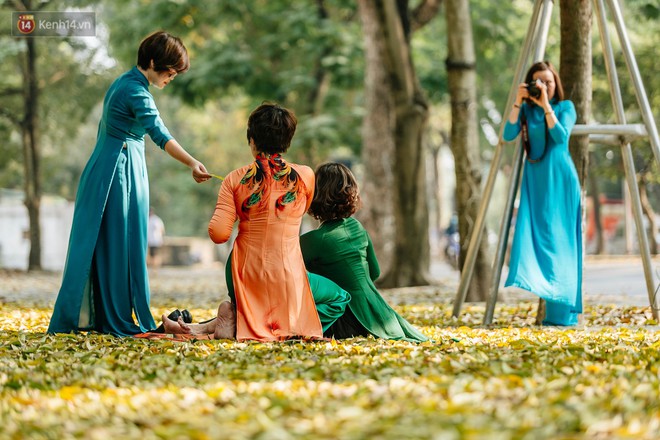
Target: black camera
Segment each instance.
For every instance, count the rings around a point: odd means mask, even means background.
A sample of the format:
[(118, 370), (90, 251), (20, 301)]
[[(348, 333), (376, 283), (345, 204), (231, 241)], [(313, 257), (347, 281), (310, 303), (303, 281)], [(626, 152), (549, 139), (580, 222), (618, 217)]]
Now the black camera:
[(536, 82), (537, 81), (534, 81), (527, 84), (527, 87), (530, 98), (531, 97), (538, 99), (541, 97), (541, 90), (538, 86)]

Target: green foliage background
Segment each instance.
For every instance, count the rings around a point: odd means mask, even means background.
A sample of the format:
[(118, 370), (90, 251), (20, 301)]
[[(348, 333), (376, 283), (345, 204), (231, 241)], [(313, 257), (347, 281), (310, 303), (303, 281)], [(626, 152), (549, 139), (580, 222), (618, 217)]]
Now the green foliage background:
[[(165, 29), (182, 37), (190, 51), (192, 68), (162, 91), (152, 90), (164, 120), (177, 139), (215, 173), (224, 174), (250, 160), (245, 138), (245, 121), (250, 110), (265, 100), (276, 101), (297, 111), (300, 125), (289, 155), (293, 159), (313, 166), (325, 160), (346, 157), (359, 161), (361, 146), (361, 118), (365, 111), (363, 102), (364, 60), (360, 24), (355, 3), (348, 0), (325, 0), (321, 11), (318, 2), (299, 2), (294, 9), (287, 2), (226, 0), (215, 2), (184, 0), (155, 2), (124, 0), (81, 1), (75, 5), (97, 13), (97, 40), (41, 38), (37, 42), (41, 95), (40, 108), (44, 190), (73, 200), (80, 174), (93, 147), (103, 94), (114, 78), (133, 65), (139, 40), (156, 29)], [(477, 0), (471, 2), (477, 63), (480, 119), (498, 131), (497, 113), (502, 111), (534, 2), (527, 0), (500, 2)], [(215, 203), (217, 184), (195, 185), (185, 169), (151, 144), (147, 147), (153, 205), (165, 221), (170, 235), (205, 235), (207, 221)], [(2, 113), (21, 114), (20, 94), (5, 93), (21, 87), (19, 62), (25, 47), (21, 40), (9, 37), (10, 20), (0, 20), (0, 137), (0, 188), (22, 188), (22, 156), (19, 131)], [(413, 58), (422, 85), (432, 105), (431, 131), (449, 131), (447, 80), (444, 62), (446, 58), (446, 28), (441, 14), (412, 36)], [(656, 52), (660, 44), (660, 6), (648, 0), (628, 0), (624, 6), (624, 16), (654, 115), (660, 114), (660, 82)], [(592, 171), (598, 175), (603, 190), (613, 198), (622, 197), (620, 180), (623, 175), (619, 150), (595, 145)], [(593, 120), (611, 124), (613, 115), (596, 26), (594, 22), (594, 83)], [(652, 202), (660, 208), (659, 171), (654, 167), (647, 141), (635, 145), (638, 167), (646, 173)], [(641, 122), (620, 49), (615, 48), (629, 123)], [(559, 20), (556, 5), (548, 43), (548, 59), (558, 62)], [(53, 10), (72, 7), (63, 0), (49, 0), (38, 5)], [(487, 163), (491, 148), (482, 135), (483, 160)], [(14, 4), (5, 0), (0, 10), (9, 16)], [(98, 61), (108, 55), (114, 59), (114, 65)], [(328, 78), (328, 88), (320, 87), (320, 76)]]

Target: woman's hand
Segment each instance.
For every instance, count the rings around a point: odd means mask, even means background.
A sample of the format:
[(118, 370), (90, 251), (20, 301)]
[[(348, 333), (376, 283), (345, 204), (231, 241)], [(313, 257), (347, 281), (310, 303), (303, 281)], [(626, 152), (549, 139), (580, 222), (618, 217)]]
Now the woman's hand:
[(516, 98), (513, 106), (511, 109), (508, 120), (512, 124), (516, 124), (518, 120), (521, 107), (522, 103), (524, 99), (529, 97), (529, 94), (526, 83), (522, 83), (518, 86)]
[(204, 165), (200, 161), (195, 161), (190, 168), (192, 169), (192, 175), (194, 179), (197, 183), (205, 182), (211, 178), (210, 174), (207, 171)]
[(526, 83), (522, 83), (518, 85), (517, 95), (515, 101), (515, 105), (520, 106), (522, 103), (524, 99), (529, 98), (529, 94)]
[(184, 164), (192, 170), (192, 175), (195, 181), (199, 183), (209, 180), (212, 176), (207, 171), (204, 165), (192, 156), (174, 139), (170, 139), (164, 146), (165, 151), (173, 158)]

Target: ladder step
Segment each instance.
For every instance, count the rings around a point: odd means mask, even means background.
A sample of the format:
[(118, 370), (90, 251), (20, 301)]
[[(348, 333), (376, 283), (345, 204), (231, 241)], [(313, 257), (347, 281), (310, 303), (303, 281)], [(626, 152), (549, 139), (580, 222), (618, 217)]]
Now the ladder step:
[(592, 134), (611, 135), (619, 135), (636, 138), (639, 137), (647, 137), (648, 133), (644, 124), (576, 124), (571, 133), (573, 135), (588, 135)]

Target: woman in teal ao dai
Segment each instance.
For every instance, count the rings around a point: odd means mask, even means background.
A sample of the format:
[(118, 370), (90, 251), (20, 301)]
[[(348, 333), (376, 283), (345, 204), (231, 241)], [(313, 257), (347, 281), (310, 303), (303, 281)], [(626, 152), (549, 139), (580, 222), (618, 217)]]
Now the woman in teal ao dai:
[(65, 333), (82, 330), (90, 330), (122, 336), (133, 335), (154, 329), (156, 325), (150, 310), (150, 295), (146, 261), (149, 188), (144, 148), (144, 135), (148, 134), (155, 143), (173, 157), (191, 168), (194, 180), (201, 182), (210, 178), (204, 166), (184, 150), (171, 135), (164, 125), (148, 88), (151, 83), (159, 89), (168, 84), (178, 73), (185, 72), (189, 66), (187, 52), (181, 40), (164, 32), (157, 32), (147, 37), (141, 44), (138, 53), (138, 65), (115, 80), (105, 96), (102, 118), (99, 125), (96, 146), (82, 174), (78, 188), (68, 252), (62, 283), (48, 330), (49, 333)]
[[(513, 140), (522, 132), (525, 119), (528, 133), (529, 147), (524, 168), (516, 226), (511, 252), (508, 277), (504, 286), (515, 286), (532, 292), (546, 300), (546, 313), (543, 325), (574, 325), (578, 323), (578, 314), (582, 313), (582, 244), (581, 221), (581, 193), (577, 172), (568, 149), (568, 141), (577, 117), (572, 101), (563, 100), (563, 91), (559, 77), (550, 63), (540, 61), (531, 67), (526, 78), (526, 84), (519, 85), (516, 101), (505, 126), (503, 137), (508, 141)], [(534, 98), (526, 85), (534, 82), (540, 91), (540, 96)]]

